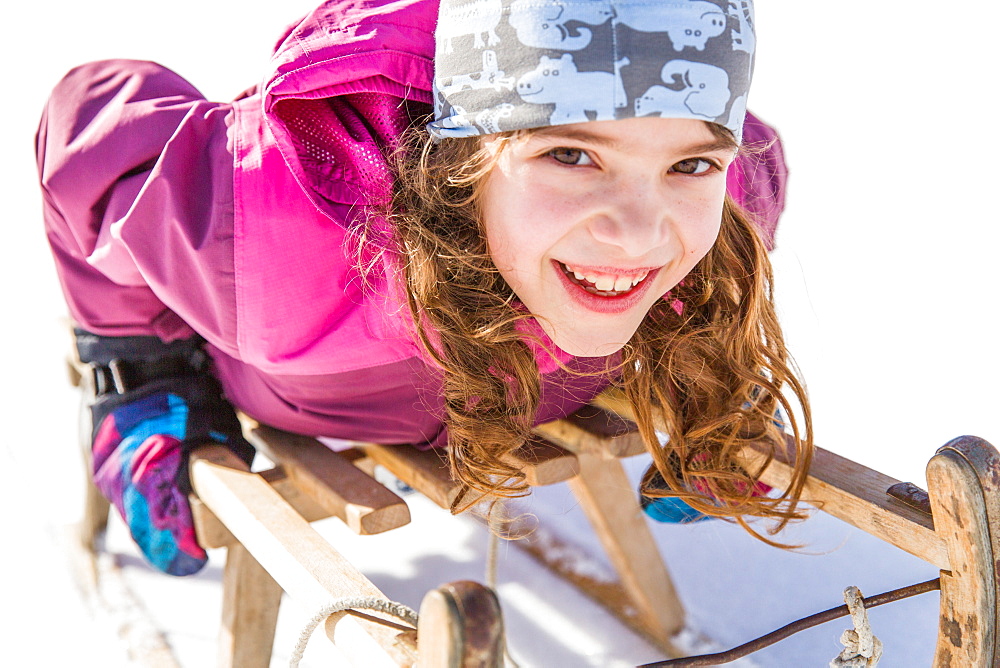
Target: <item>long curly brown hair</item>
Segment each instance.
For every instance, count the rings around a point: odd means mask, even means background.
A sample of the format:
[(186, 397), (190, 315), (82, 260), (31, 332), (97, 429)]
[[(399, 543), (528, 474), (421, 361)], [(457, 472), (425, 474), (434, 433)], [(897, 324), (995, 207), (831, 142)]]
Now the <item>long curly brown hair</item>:
[[(606, 373), (623, 390), (654, 463), (643, 482), (643, 492), (651, 496), (679, 496), (704, 514), (734, 519), (762, 540), (769, 541), (744, 522), (745, 515), (778, 519), (771, 534), (801, 514), (797, 506), (812, 454), (811, 420), (805, 390), (792, 371), (771, 295), (772, 274), (766, 250), (748, 214), (727, 196), (719, 238), (710, 252), (669, 296), (656, 303), (621, 353), (609, 357)], [(530, 436), (540, 397), (540, 373), (519, 321), (531, 318), (492, 262), (481, 222), (480, 202), (486, 178), (506, 144), (529, 130), (499, 135), (500, 150), (486, 151), (478, 138), (431, 141), (423, 131), (415, 130), (397, 153), (395, 191), (387, 213), (401, 270), (415, 334), (430, 357), (443, 369), (443, 388), (452, 472), (467, 488), (452, 510), (463, 511), (483, 498), (512, 497), (529, 493), (522, 471), (504, 459)], [(784, 443), (776, 414), (779, 408), (793, 433), (797, 451), (791, 485), (777, 498), (753, 493), (760, 470), (746, 471), (736, 455), (749, 442)], [(727, 129), (710, 123), (713, 134), (733, 140)], [(653, 480), (656, 470), (665, 484)]]

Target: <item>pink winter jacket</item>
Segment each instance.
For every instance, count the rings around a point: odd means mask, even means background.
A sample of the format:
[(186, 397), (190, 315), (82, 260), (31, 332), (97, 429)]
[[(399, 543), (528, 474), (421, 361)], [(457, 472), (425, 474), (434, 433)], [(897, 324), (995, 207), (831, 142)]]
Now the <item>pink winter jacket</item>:
[[(282, 38), (261, 85), (233, 103), (212, 103), (175, 73), (150, 62), (104, 61), (75, 68), (56, 86), (42, 119), (36, 143), (46, 226), (71, 314), (83, 328), (104, 335), (155, 334), (166, 340), (198, 334), (204, 337), (227, 396), (235, 405), (261, 421), (298, 433), (390, 443), (443, 444), (441, 382), (407, 334), (405, 307), (395, 296), (390, 265), (368, 276), (363, 289), (344, 240), (355, 225), (379, 225), (366, 214), (390, 192), (391, 176), (384, 156), (409, 121), (406, 105), (428, 105), (431, 92), (435, 0), (331, 0), (318, 8)], [(771, 143), (763, 154), (739, 159), (729, 177), (730, 192), (757, 214), (769, 245), (783, 204), (785, 168), (774, 131), (748, 115), (746, 140)], [(608, 382), (599, 376), (575, 376), (543, 364), (543, 396), (538, 421), (564, 416), (586, 402)], [(602, 369), (603, 359), (568, 359), (570, 369)]]

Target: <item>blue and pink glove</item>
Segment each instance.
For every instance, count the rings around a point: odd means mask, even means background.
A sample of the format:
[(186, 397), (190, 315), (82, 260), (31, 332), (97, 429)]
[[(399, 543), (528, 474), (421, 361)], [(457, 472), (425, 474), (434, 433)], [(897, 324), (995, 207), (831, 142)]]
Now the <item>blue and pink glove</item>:
[[(652, 490), (669, 492), (669, 488), (658, 470), (651, 464), (643, 476), (640, 488), (640, 505), (646, 515), (655, 520), (666, 523), (693, 523), (716, 518), (698, 511), (681, 499), (673, 496), (655, 497), (646, 496), (642, 490)], [(754, 484), (752, 495), (756, 497), (765, 496), (772, 491), (772, 487), (759, 481)], [(780, 409), (775, 411), (773, 424), (780, 429), (785, 430), (785, 420)], [(671, 455), (670, 460), (674, 467), (675, 475), (680, 478), (680, 463), (675, 454)], [(698, 488), (699, 492), (706, 493), (706, 489)]]
[(233, 407), (222, 398), (218, 382), (207, 373), (207, 360), (195, 340), (164, 344), (154, 337), (99, 337), (78, 331), (78, 343), (83, 361), (93, 364), (98, 393), (91, 407), (93, 419), (92, 459), (94, 483), (121, 515), (138, 547), (153, 566), (171, 575), (190, 575), (202, 569), (208, 557), (196, 539), (188, 496), (191, 489), (187, 471), (188, 455), (193, 447), (209, 442), (225, 443), (248, 463), (253, 459), (253, 448), (243, 439)]
[[(715, 518), (698, 511), (680, 498), (672, 496), (652, 497), (640, 493), (640, 505), (647, 516), (662, 523), (688, 524), (708, 520)], [(661, 474), (652, 467), (643, 478), (648, 481), (643, 489), (648, 489), (668, 491), (668, 488)], [(764, 496), (773, 488), (757, 481), (754, 486), (753, 496)]]

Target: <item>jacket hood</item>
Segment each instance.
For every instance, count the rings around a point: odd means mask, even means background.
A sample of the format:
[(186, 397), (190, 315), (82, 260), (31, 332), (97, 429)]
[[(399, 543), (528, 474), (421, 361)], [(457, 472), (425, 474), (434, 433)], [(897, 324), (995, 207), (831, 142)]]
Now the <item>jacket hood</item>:
[(391, 178), (384, 156), (395, 147), (402, 131), (411, 123), (411, 115), (425, 112), (432, 99), (434, 32), (438, 7), (438, 0), (332, 0), (325, 2), (288, 31), (271, 58), (269, 71), (260, 88), (263, 118), (291, 172), (304, 190), (332, 202), (351, 205), (376, 203), (389, 193)]

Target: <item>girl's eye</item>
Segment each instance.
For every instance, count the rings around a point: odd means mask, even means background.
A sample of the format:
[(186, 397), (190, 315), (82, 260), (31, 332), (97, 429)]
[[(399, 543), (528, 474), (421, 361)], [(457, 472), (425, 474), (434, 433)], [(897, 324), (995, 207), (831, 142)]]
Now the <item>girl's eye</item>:
[(714, 165), (707, 160), (700, 158), (693, 158), (691, 159), (683, 160), (672, 166), (671, 171), (687, 175), (695, 175), (704, 173), (711, 169)]
[(568, 165), (591, 165), (593, 162), (589, 155), (581, 149), (567, 148), (560, 147), (549, 151), (547, 154), (560, 163)]

